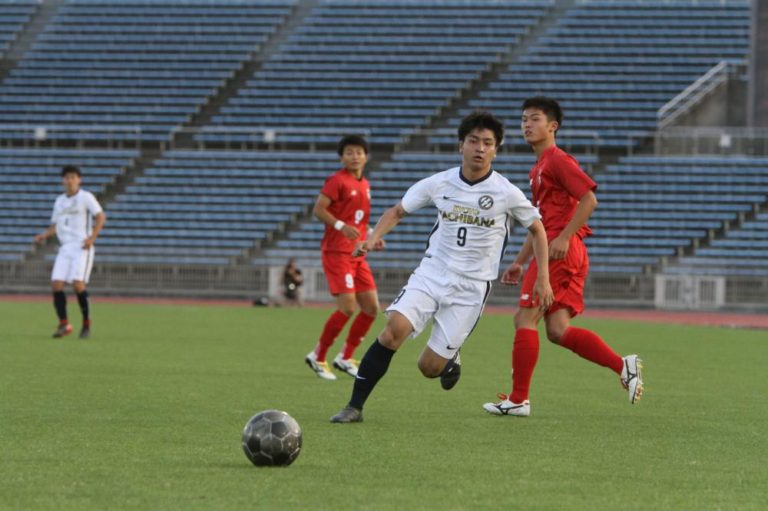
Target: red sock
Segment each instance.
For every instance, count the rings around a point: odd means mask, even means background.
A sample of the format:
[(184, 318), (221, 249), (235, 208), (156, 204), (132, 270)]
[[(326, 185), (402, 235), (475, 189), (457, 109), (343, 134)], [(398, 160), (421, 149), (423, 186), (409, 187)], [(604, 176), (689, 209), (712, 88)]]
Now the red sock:
[(360, 344), (368, 332), (371, 326), (375, 320), (375, 316), (371, 316), (362, 311), (357, 316), (351, 326), (343, 351), (342, 358), (347, 359), (351, 358), (355, 350)]
[(610, 368), (615, 372), (620, 375), (623, 367), (623, 359), (618, 355), (596, 334), (588, 330), (574, 327), (568, 327), (560, 339), (559, 345), (569, 349), (583, 358), (602, 366)]
[(326, 360), (327, 351), (334, 342), (336, 338), (344, 327), (349, 318), (349, 317), (337, 309), (328, 319), (326, 322), (317, 347), (316, 347), (315, 351), (318, 361), (322, 362)]
[(537, 330), (520, 328), (516, 332), (513, 345), (512, 358), (512, 379), (513, 385), (512, 392), (509, 397), (509, 400), (518, 404), (528, 399), (529, 395), (530, 384), (539, 353), (539, 339)]

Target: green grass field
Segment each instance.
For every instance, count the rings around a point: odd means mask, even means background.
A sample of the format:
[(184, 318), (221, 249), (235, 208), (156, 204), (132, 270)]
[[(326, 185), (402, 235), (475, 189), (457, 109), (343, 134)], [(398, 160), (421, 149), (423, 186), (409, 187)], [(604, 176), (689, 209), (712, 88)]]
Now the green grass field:
[[(596, 330), (621, 353), (639, 352), (645, 360), (646, 393), (638, 405), (630, 406), (616, 376), (544, 341), (532, 391), (533, 415), (526, 419), (493, 417), (482, 412), (481, 404), (508, 390), (512, 317), (487, 314), (462, 352), (463, 380), (450, 393), (440, 389), (438, 381), (422, 378), (415, 363), (425, 338), (408, 341), (367, 404), (364, 424), (332, 425), (327, 419), (347, 402), (353, 380), (343, 374), (337, 382), (320, 381), (304, 366), (303, 357), (312, 347), (329, 309), (282, 309), (94, 304), (94, 335), (90, 341), (50, 339), (55, 322), (48, 303), (0, 303), (3, 326), (0, 345), (0, 509), (373, 509), (377, 510), (576, 509), (765, 509), (768, 501), (765, 363), (768, 358), (768, 336), (765, 332), (583, 320), (576, 323)], [(272, 407), (292, 413), (304, 430), (304, 447), (297, 461), (289, 468), (255, 468), (240, 450), (241, 429), (252, 414)], [(80, 322), (72, 299), (69, 313)]]

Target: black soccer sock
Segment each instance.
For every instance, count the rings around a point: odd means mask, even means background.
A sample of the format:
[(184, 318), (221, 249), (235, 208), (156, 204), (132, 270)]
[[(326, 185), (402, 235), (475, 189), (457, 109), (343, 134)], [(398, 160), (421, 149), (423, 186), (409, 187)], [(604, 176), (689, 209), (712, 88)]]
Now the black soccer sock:
[(455, 363), (455, 359), (456, 358), (448, 360), (448, 361), (444, 367), (444, 368), (438, 376), (447, 376), (453, 369), (457, 364)]
[(89, 308), (88, 293), (86, 289), (81, 292), (76, 294), (82, 314), (84, 325), (88, 325), (90, 321), (89, 312)]
[(369, 348), (362, 359), (355, 380), (351, 399), (349, 405), (355, 408), (362, 410), (365, 402), (377, 383), (385, 375), (395, 351), (384, 346), (376, 339)]
[(53, 301), (56, 312), (60, 322), (67, 322), (66, 300), (66, 296), (64, 291), (53, 291)]

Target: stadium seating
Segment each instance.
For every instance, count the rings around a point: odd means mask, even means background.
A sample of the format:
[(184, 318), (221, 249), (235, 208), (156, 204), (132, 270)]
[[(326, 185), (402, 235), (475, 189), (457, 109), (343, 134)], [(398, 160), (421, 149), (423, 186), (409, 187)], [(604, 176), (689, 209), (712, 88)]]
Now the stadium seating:
[(50, 225), (51, 212), (55, 198), (61, 193), (60, 172), (62, 166), (70, 164), (80, 166), (83, 173), (83, 188), (98, 195), (110, 183), (138, 156), (138, 152), (130, 150), (17, 149), (0, 149), (0, 260), (8, 261), (21, 260), (32, 248), (32, 237)]
[(0, 58), (6, 53), (11, 44), (16, 38), (26, 23), (30, 20), (39, 4), (33, 0), (0, 0)]
[[(553, 0), (496, 1), (430, 0), (429, 5), (403, 0), (322, 0), (196, 136), (201, 142), (335, 142), (341, 133), (367, 133), (373, 143), (398, 143), (431, 121), (435, 114), (516, 46), (520, 38), (552, 13)], [(30, 138), (37, 127), (47, 127), (47, 139), (167, 141), (294, 12), (296, 0), (66, 0), (16, 67), (9, 70), (0, 86), (0, 138), (6, 143)], [(567, 114), (559, 142), (565, 146), (628, 146), (632, 138), (655, 130), (657, 109), (719, 61), (742, 62), (748, 51), (749, 14), (747, 1), (672, 0), (663, 2), (579, 0), (497, 78), (481, 86), (431, 141), (454, 145), (457, 122), (473, 108), (487, 108), (514, 125), (522, 98), (542, 92), (560, 99)], [(281, 264), (297, 255), (300, 266), (317, 265), (322, 225), (313, 219), (283, 230), (308, 212), (325, 178), (339, 165), (334, 153), (191, 151), (177, 149), (166, 152), (107, 205), (109, 220), (98, 247), (100, 262), (140, 264), (207, 264), (225, 267), (265, 247), (250, 264)], [(765, 212), (720, 235), (726, 225), (759, 210), (768, 195), (764, 158), (626, 156), (602, 169), (595, 154), (578, 156), (586, 170), (597, 173), (599, 207), (589, 222), (596, 234), (588, 239), (593, 273), (643, 274), (656, 267), (671, 273), (694, 272), (733, 275), (768, 275), (761, 256), (768, 244)], [(98, 193), (139, 155), (137, 151), (68, 149), (1, 149), (3, 215), (0, 219), (0, 260), (19, 261), (29, 254), (31, 236), (47, 224), (53, 199), (59, 191), (58, 169), (68, 162), (84, 166), (85, 187)], [(401, 152), (372, 171), (373, 221), (417, 180), (459, 163), (458, 154)], [(435, 213), (427, 209), (410, 216), (388, 237), (388, 250), (369, 256), (377, 268), (410, 268), (419, 262)], [(35, 0), (0, 0), (0, 54), (7, 49), (39, 6)], [(509, 152), (499, 155), (495, 166), (530, 196), (527, 175), (534, 156)], [(525, 233), (518, 226), (507, 249), (507, 260), (516, 252)], [(468, 17), (468, 8), (493, 15)]]
[[(748, 213), (768, 198), (768, 178), (765, 174), (766, 159), (741, 157), (635, 156), (622, 158), (619, 163), (608, 166), (606, 171), (598, 176), (600, 204), (590, 223), (602, 235), (589, 242), (605, 243), (601, 250), (613, 252), (617, 259), (625, 259), (629, 253), (634, 257), (647, 256), (644, 264), (658, 264), (662, 257), (673, 257), (686, 248), (692, 248), (711, 237), (715, 231), (722, 229), (726, 222), (734, 221), (742, 214)], [(710, 248), (726, 244), (725, 240), (713, 240)], [(708, 249), (696, 249), (697, 254), (706, 254)]]
[(761, 213), (737, 228), (726, 230), (723, 236), (713, 237), (709, 231), (725, 229), (725, 222), (733, 222), (757, 209), (768, 200), (768, 176), (765, 171), (768, 164), (768, 157), (636, 157), (624, 160), (623, 165), (613, 166), (609, 169), (625, 175), (634, 174), (634, 179), (623, 178), (625, 185), (642, 193), (655, 187), (668, 193), (676, 193), (680, 203), (654, 207), (656, 211), (652, 216), (648, 213), (643, 222), (648, 236), (659, 236), (655, 229), (661, 227), (684, 232), (692, 227), (701, 232), (696, 238), (702, 242), (693, 245), (693, 254), (681, 257), (664, 268), (664, 273), (737, 276), (768, 276), (768, 262), (765, 257), (765, 250), (768, 246), (768, 215)]
[(695, 255), (680, 258), (674, 264), (664, 268), (664, 273), (727, 276), (762, 277), (768, 277), (768, 261), (765, 256), (768, 245), (768, 213), (759, 213), (754, 219), (743, 223), (740, 228), (727, 231), (724, 237), (712, 240), (706, 247), (695, 249)]
[[(456, 154), (412, 153), (397, 153), (392, 161), (384, 163), (381, 168), (370, 176), (372, 195), (371, 219), (374, 224), (384, 210), (397, 203), (405, 192), (413, 183), (434, 173), (461, 164), (460, 156)], [(387, 250), (371, 254), (369, 259), (376, 268), (411, 268), (417, 265), (423, 254), (427, 237), (435, 222), (437, 212), (432, 208), (425, 208), (405, 218), (397, 228), (387, 236)], [(290, 253), (299, 258), (299, 264), (306, 266), (317, 265), (320, 242), (323, 232), (323, 225), (318, 221), (301, 224), (300, 229), (290, 232), (286, 238), (276, 242), (275, 247), (266, 251), (265, 256), (272, 263), (282, 262)], [(533, 155), (499, 154), (494, 163), (494, 168), (529, 195), (528, 173), (534, 161)], [(507, 254), (513, 257), (519, 248), (526, 233), (518, 224), (507, 248)], [(584, 167), (589, 168), (596, 161), (594, 157), (586, 156), (580, 159)]]
[[(760, 159), (696, 157), (658, 157), (637, 156), (624, 158), (597, 175), (599, 205), (589, 223), (595, 233), (588, 240), (592, 272), (640, 274), (706, 239), (740, 214), (751, 211), (768, 197), (768, 178), (764, 176), (765, 161)], [(373, 197), (372, 217), (374, 221), (387, 207), (394, 205), (412, 183), (434, 172), (460, 163), (457, 155), (425, 153), (400, 153), (370, 177)], [(407, 267), (415, 265), (422, 255), (426, 238), (435, 220), (434, 211), (426, 209), (405, 219), (388, 238), (388, 251), (370, 255), (371, 263), (379, 267)], [(291, 253), (299, 257), (302, 265), (317, 264), (317, 254), (323, 226), (314, 222), (304, 224), (265, 253), (272, 263), (282, 260)], [(527, 174), (533, 162), (532, 155), (500, 154), (494, 166), (530, 196)], [(519, 249), (524, 232), (518, 227), (507, 249), (508, 257)], [(595, 156), (584, 155), (577, 158), (588, 171), (597, 160)], [(733, 241), (712, 242), (712, 248), (724, 246)]]
[(173, 129), (184, 123), (269, 36), (290, 12), (294, 0), (269, 0), (265, 1), (225, 0), (214, 2), (194, 0), (184, 2), (133, 0), (69, 0), (60, 7), (57, 14), (39, 36), (33, 46), (0, 86), (0, 124), (17, 126), (5, 127), (0, 135), (4, 138), (29, 139), (37, 126), (47, 126), (47, 139), (168, 140)]
[[(520, 118), (519, 106), (526, 97), (542, 93), (557, 98), (565, 110), (564, 133), (571, 145), (629, 146), (655, 130), (657, 110), (720, 61), (742, 62), (747, 58), (749, 42), (749, 5), (748, 1), (720, 2), (675, 0), (667, 2), (620, 1), (581, 1), (561, 18), (524, 55), (485, 87), (461, 114), (466, 114), (473, 108), (488, 108), (506, 119)], [(459, 115), (444, 133), (433, 137), (433, 142), (450, 143)]]
[[(333, 142), (342, 132), (368, 133), (373, 143), (396, 143), (420, 126), (443, 105), (503, 54), (542, 17), (552, 0), (528, 0), (512, 2), (445, 0), (429, 2), (429, 8), (419, 3), (398, 0), (389, 2), (372, 1), (324, 0), (227, 105), (197, 139), (207, 141), (258, 141), (265, 130), (274, 130), (277, 142)], [(476, 18), (467, 15), (467, 9), (487, 14)]]
[(257, 243), (264, 243), (285, 224), (306, 211), (312, 204), (326, 176), (337, 168), (338, 160), (335, 154), (265, 152), (189, 151), (168, 151), (110, 204), (109, 226), (100, 240), (99, 260), (103, 262), (226, 265)]

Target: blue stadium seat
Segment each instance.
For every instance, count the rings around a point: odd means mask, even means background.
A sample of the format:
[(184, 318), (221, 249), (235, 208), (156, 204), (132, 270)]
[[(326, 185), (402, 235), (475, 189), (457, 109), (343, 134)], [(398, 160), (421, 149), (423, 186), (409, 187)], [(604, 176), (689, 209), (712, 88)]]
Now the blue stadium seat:
[(339, 166), (336, 154), (276, 152), (202, 151), (173, 150), (167, 152), (120, 194), (111, 205), (109, 229), (105, 229), (99, 253), (104, 255), (104, 261), (121, 262), (136, 257), (138, 261), (178, 264), (227, 264), (234, 258), (242, 256), (250, 249), (269, 240), (282, 226), (311, 207), (324, 179)]
[(428, 9), (410, 2), (356, 2), (351, 10), (348, 1), (322, 1), (252, 78), (196, 138), (202, 142), (246, 142), (260, 139), (254, 128), (276, 130), (276, 142), (331, 142), (341, 133), (351, 130), (369, 133), (372, 142), (399, 143), (483, 71), (543, 17), (552, 0), (505, 3), (480, 1), (472, 4), (472, 9), (490, 9), (494, 16), (467, 17), (467, 3), (431, 1)]
[[(639, 2), (631, 1), (597, 2), (589, 0), (576, 3), (516, 62), (502, 72), (498, 79), (489, 83), (469, 103), (470, 108), (461, 110), (452, 125), (474, 108), (487, 108), (503, 118), (518, 118), (520, 105), (525, 98), (538, 94), (550, 95), (559, 100), (565, 111), (564, 130), (593, 131), (599, 137), (569, 136), (568, 144), (574, 147), (596, 145), (612, 147), (632, 146), (655, 130), (657, 110), (720, 61), (744, 62), (749, 44), (749, 5), (747, 1), (723, 2)], [(436, 136), (430, 142), (441, 144), (451, 143), (449, 138)]]
[(0, 260), (20, 260), (32, 250), (32, 237), (49, 225), (54, 200), (62, 191), (60, 183), (60, 170), (65, 165), (71, 164), (79, 166), (83, 173), (83, 187), (98, 195), (139, 156), (138, 151), (131, 150), (31, 149), (14, 149), (0, 148), (0, 227)]
[[(64, 140), (97, 139), (168, 141), (173, 129), (184, 123), (251, 54), (261, 46), (290, 13), (295, 0), (190, 2), (159, 1), (155, 2), (70, 0), (63, 4), (32, 46), (0, 87), (0, 124), (17, 125), (0, 129), (0, 137), (18, 140), (32, 139), (32, 130), (27, 126), (49, 126), (47, 138)], [(105, 134), (98, 125), (128, 125)], [(3, 6), (0, 22), (10, 19)], [(4, 32), (0, 29), (0, 44)]]

